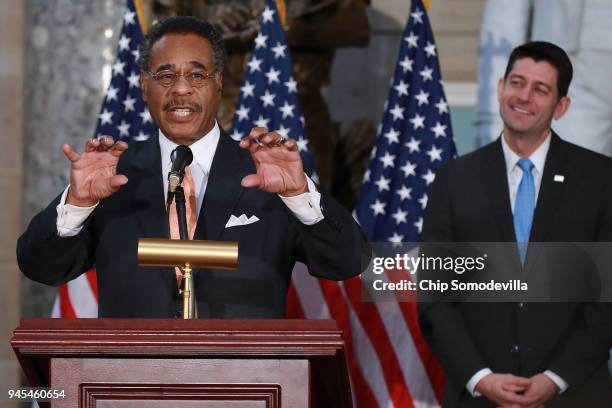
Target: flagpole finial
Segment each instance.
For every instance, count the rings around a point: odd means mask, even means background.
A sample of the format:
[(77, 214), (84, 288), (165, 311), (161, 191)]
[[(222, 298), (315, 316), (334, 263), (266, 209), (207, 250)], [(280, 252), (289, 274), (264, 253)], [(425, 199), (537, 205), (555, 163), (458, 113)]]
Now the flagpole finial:
[(132, 0), (134, 1), (134, 5), (143, 36), (144, 34), (145, 36), (148, 30), (148, 27), (146, 19), (144, 7), (143, 0)]
[(278, 10), (281, 25), (286, 26), (286, 5), (284, 0), (275, 0), (276, 6)]

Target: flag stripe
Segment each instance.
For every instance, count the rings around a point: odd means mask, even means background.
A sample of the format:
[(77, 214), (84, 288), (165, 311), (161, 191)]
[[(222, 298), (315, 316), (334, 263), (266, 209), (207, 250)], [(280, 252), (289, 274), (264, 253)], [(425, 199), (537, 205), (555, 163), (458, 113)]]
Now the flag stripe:
[[(403, 317), (403, 321), (407, 324), (411, 338), (413, 347), (417, 350), (419, 359), (418, 363), (424, 370), (429, 383), (418, 395), (425, 395), (425, 401), (442, 401), (445, 382), (444, 372), (442, 367), (439, 362), (435, 359), (431, 350), (424, 338), (419, 325), (417, 315), (418, 317), (417, 304), (414, 302), (399, 302), (398, 306)], [(421, 370), (414, 378), (425, 378)], [(434, 399), (429, 397), (433, 391)], [(415, 384), (411, 388), (419, 386)]]
[(398, 407), (412, 407), (410, 394), (406, 386), (406, 382), (399, 364), (399, 360), (382, 320), (374, 303), (361, 301), (361, 279), (357, 278), (353, 278), (344, 282), (344, 288), (347, 294), (348, 299), (365, 332), (368, 333), (378, 359), (381, 363), (385, 380), (394, 405)]
[[(341, 316), (345, 319), (348, 318), (343, 326), (353, 334), (354, 348), (351, 358), (359, 368), (369, 385), (376, 400), (375, 404), (358, 400), (358, 406), (363, 407), (386, 407), (391, 405), (391, 397), (389, 392), (389, 388), (385, 380), (382, 364), (375, 351), (370, 338), (371, 333), (366, 332), (356, 314), (350, 305), (345, 289), (344, 283), (337, 284), (340, 294), (334, 294), (337, 298), (342, 299), (348, 313), (347, 317)], [(352, 385), (357, 389), (357, 384)]]
[(98, 294), (97, 281), (96, 270), (97, 269), (93, 268), (87, 272), (85, 274), (89, 284), (91, 290), (95, 298), (96, 303), (98, 300)]
[(75, 318), (77, 317), (73, 307), (71, 301), (68, 291), (69, 285), (61, 285), (59, 291), (60, 317), (65, 318)]
[[(344, 300), (337, 282), (331, 281), (319, 280), (310, 275), (305, 265), (297, 262), (293, 272), (293, 282), (298, 298), (302, 303), (304, 310), (308, 312), (305, 317), (311, 319), (322, 319), (335, 318), (343, 332), (343, 337), (345, 344), (346, 355), (355, 355), (352, 331), (349, 324), (349, 315), (348, 306)], [(352, 384), (353, 398), (357, 406), (371, 407), (377, 404), (371, 389), (355, 360), (348, 358), (347, 363)], [(298, 317), (289, 314), (288, 317)]]
[(293, 282), (290, 282), (289, 289), (288, 287), (286, 315), (294, 318), (301, 319), (305, 319), (305, 313), (299, 298), (297, 291)]
[(67, 293), (75, 315), (78, 318), (93, 318), (97, 317), (97, 300), (93, 292), (86, 274), (84, 274), (71, 281), (67, 288)]
[[(292, 282), (297, 294), (297, 298), (300, 302), (303, 308), (305, 318), (312, 319), (327, 319), (331, 318), (331, 313), (322, 288), (319, 284), (318, 280), (310, 275), (305, 264), (297, 262), (294, 267), (292, 277)], [(292, 314), (291, 317), (298, 317)]]
[(51, 315), (52, 318), (58, 318), (62, 317), (60, 311), (60, 296), (59, 291), (58, 289), (58, 293), (55, 298), (53, 303)]
[[(408, 388), (411, 392), (415, 406), (424, 406), (428, 407), (437, 406), (442, 396), (435, 393), (436, 390), (443, 390), (444, 379), (441, 366), (433, 356), (421, 332), (417, 317), (416, 292), (407, 294), (412, 296), (397, 297), (397, 302), (390, 301), (386, 302), (377, 302), (378, 311), (384, 322), (398, 356), (405, 356), (399, 360), (404, 376), (407, 380)], [(385, 282), (400, 282), (402, 279), (416, 281), (415, 276), (404, 270), (389, 270), (378, 276)], [(409, 251), (412, 256), (418, 256), (418, 246)], [(430, 381), (421, 381), (426, 377)]]
[(428, 378), (428, 374), (424, 367), (422, 358), (415, 344), (415, 339), (421, 333), (414, 333), (408, 326), (406, 322), (406, 316), (403, 315), (398, 302), (377, 302), (376, 305), (380, 315), (384, 322), (385, 328), (388, 333), (397, 356), (401, 356), (399, 363), (414, 404), (426, 404), (421, 406), (433, 407), (438, 405), (436, 397), (429, 382), (422, 380)]

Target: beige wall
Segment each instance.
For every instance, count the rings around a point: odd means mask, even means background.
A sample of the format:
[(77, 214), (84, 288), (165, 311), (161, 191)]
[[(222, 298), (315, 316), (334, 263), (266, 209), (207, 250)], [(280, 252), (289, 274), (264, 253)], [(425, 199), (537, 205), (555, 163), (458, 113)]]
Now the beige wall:
[(477, 82), (477, 71), (480, 23), (485, 0), (430, 0), (429, 14), (435, 37), (440, 59), (440, 64), (443, 77), (446, 82)]
[(19, 368), (9, 343), (12, 331), (17, 325), (20, 312), (20, 274), (17, 268), (15, 256), (15, 242), (21, 231), (22, 172), (23, 110), (22, 106), (24, 61), (24, 0), (0, 0), (0, 77), (0, 99), (2, 103), (0, 110), (0, 287), (0, 331), (2, 338), (0, 345), (0, 389), (4, 390), (17, 384), (19, 377)]
[[(446, 82), (477, 82), (477, 69), (480, 22), (485, 0), (430, 0), (428, 13), (434, 33), (438, 50), (443, 77)], [(385, 15), (403, 29), (408, 18), (409, 8), (407, 0), (372, 0), (370, 7)]]
[[(410, 9), (410, 0), (371, 0), (368, 12), (371, 30), (371, 40), (367, 48), (344, 48), (337, 50), (332, 73), (331, 83), (325, 94), (334, 121), (340, 123), (343, 131), (354, 121), (365, 119), (376, 125), (380, 119), (383, 104), (388, 96), (388, 85), (395, 69), (402, 33), (405, 27)], [(452, 106), (474, 106), (476, 101), (479, 36), (480, 22), (486, 0), (430, 0), (429, 16), (434, 33), (447, 99)]]

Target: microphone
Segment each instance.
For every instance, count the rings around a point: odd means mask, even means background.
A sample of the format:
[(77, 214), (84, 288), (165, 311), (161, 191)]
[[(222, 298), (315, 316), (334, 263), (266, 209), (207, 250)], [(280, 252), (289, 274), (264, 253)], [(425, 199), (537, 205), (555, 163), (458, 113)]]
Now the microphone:
[(171, 169), (168, 175), (168, 194), (167, 201), (169, 205), (171, 203), (175, 192), (177, 188), (182, 182), (185, 172), (185, 168), (192, 163), (193, 157), (191, 149), (187, 146), (183, 145), (179, 145), (171, 152)]

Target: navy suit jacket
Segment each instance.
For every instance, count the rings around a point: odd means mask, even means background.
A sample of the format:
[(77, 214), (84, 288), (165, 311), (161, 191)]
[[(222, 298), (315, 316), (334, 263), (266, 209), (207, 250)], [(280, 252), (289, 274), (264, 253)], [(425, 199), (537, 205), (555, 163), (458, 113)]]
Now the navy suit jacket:
[[(362, 272), (362, 261), (369, 261), (369, 246), (364, 235), (349, 213), (323, 192), (321, 202), (325, 219), (312, 226), (304, 225), (294, 216), (277, 195), (241, 186), (240, 181), (245, 175), (255, 173), (255, 168), (251, 156), (226, 134), (222, 133), (212, 164), (209, 180), (194, 237), (199, 240), (237, 241), (239, 245), (238, 270), (196, 269), (194, 273), (198, 314), (202, 318), (284, 318), (287, 291), (295, 261), (306, 262), (312, 275), (337, 280), (346, 279)], [(144, 142), (133, 142), (121, 157), (117, 172), (128, 177), (128, 183), (110, 197), (100, 202), (79, 234), (73, 237), (59, 238), (56, 227), (56, 207), (60, 196), (34, 218), (18, 242), (17, 251), (19, 266), (25, 275), (36, 281), (52, 285), (59, 285), (77, 277), (95, 264), (97, 270), (99, 299), (99, 317), (167, 318), (181, 316), (182, 305), (173, 268), (138, 267), (137, 262), (137, 243), (139, 238), (163, 238), (169, 236), (162, 179), (159, 143), (156, 137)], [(260, 220), (249, 225), (224, 228), (231, 214), (255, 216)]]
[[(550, 369), (568, 382), (570, 388), (552, 403), (571, 401), (570, 405), (581, 406), (584, 395), (601, 396), (608, 402), (612, 388), (606, 368), (608, 350), (612, 345), (611, 333), (612, 317), (609, 304), (565, 302), (561, 303), (462, 303), (441, 302), (419, 304), (419, 318), (423, 334), (446, 371), (448, 379), (444, 406), (492, 406), (483, 397), (473, 398), (465, 388), (469, 379), (480, 369), (488, 367), (497, 373), (510, 373), (528, 377)], [(430, 189), (428, 205), (424, 215), (422, 242), (515, 242), (506, 168), (500, 139), (480, 149), (448, 163), (440, 169)], [(549, 151), (547, 155), (529, 242), (612, 242), (612, 159), (563, 141), (553, 133)], [(535, 255), (530, 246), (525, 263), (526, 273), (538, 273)], [(521, 271), (518, 254), (508, 262)], [(564, 175), (564, 182), (555, 182), (554, 175)]]

